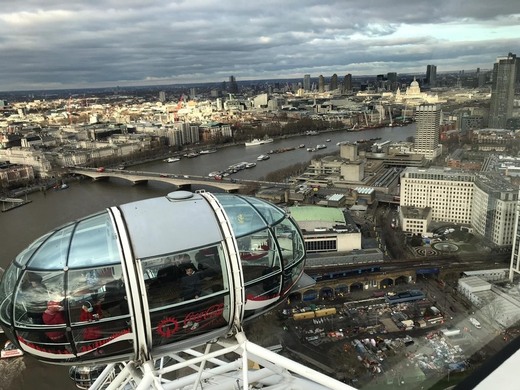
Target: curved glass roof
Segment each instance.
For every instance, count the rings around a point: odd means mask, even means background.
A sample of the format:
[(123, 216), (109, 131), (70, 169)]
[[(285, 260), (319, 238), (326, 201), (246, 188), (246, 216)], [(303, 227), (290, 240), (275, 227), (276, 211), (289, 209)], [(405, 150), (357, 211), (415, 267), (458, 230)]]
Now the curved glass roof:
[(213, 194), (222, 205), (231, 222), (232, 228), (237, 238), (265, 228), (282, 220), (285, 216), (284, 211), (274, 205), (251, 197), (245, 198), (234, 195), (219, 193)]
[(93, 215), (71, 224), (63, 226), (39, 238), (17, 257), (15, 262), (30, 269), (50, 271), (68, 268), (80, 268), (103, 265), (119, 264), (121, 260), (117, 243), (117, 235), (108, 211)]
[[(199, 194), (182, 191), (178, 191), (167, 196), (129, 203), (120, 206), (132, 244), (135, 258), (146, 258), (162, 253), (170, 253), (203, 246), (220, 241), (222, 237), (218, 222), (211, 207)], [(28, 268), (48, 271), (116, 264), (122, 262), (118, 247), (118, 235), (109, 212), (105, 211), (72, 223), (65, 225), (39, 238), (25, 250), (17, 256), (15, 262)], [(223, 207), (230, 220), (235, 236), (240, 237), (264, 229), (284, 219), (285, 211), (271, 204), (255, 198), (247, 198), (229, 194), (214, 194)], [(190, 202), (190, 207), (186, 207), (186, 202)]]

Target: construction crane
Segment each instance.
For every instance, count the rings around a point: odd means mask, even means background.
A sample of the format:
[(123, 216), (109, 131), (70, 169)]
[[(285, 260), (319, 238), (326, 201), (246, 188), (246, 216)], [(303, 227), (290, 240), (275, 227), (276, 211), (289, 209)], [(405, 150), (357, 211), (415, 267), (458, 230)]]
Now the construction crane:
[(184, 100), (184, 94), (182, 94), (179, 99), (177, 104), (173, 111), (173, 116), (174, 120), (172, 121), (177, 122), (178, 116), (178, 112), (182, 107)]

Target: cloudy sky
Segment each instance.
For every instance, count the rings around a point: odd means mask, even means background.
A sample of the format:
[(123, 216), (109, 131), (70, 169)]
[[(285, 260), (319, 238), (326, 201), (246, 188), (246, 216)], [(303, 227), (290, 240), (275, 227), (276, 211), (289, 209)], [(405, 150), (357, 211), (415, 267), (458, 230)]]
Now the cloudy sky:
[(518, 0), (320, 0), (188, 0), (184, 1), (146, 0), (91, 0), (87, 1), (35, 0), (2, 0), (0, 12), (0, 90), (44, 89), (224, 81), (232, 74), (239, 80), (300, 77), (307, 73), (313, 76), (351, 73), (355, 75), (386, 73), (393, 71), (400, 73), (424, 73), (427, 64), (436, 64), (439, 71), (482, 68), (489, 69), (497, 57), (512, 52), (520, 55), (520, 9)]

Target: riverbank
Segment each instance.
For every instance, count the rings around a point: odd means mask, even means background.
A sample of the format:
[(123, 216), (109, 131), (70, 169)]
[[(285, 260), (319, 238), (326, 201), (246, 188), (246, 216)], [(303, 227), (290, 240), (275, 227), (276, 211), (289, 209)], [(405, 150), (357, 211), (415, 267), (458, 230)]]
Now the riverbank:
[[(182, 167), (184, 174), (205, 175), (209, 172), (224, 168), (239, 161), (256, 159), (259, 153), (266, 154), (269, 150), (265, 147), (245, 148), (243, 141), (223, 144), (208, 144), (190, 145), (182, 150), (163, 147), (122, 158), (96, 162), (87, 166), (94, 167), (104, 167), (116, 169), (122, 165), (126, 168), (154, 163), (162, 167), (156, 169), (152, 167), (151, 171), (170, 173), (174, 173)], [(391, 135), (392, 134), (401, 133), (406, 126), (397, 128), (369, 129), (354, 131), (346, 127), (335, 129), (331, 128), (322, 130), (312, 135), (306, 135), (305, 131), (293, 134), (285, 134), (271, 137), (275, 140), (277, 149), (293, 147), (297, 150), (290, 156), (299, 155), (295, 160), (286, 153), (282, 153), (283, 160), (277, 155), (278, 166), (270, 170), (274, 171), (283, 166), (290, 166), (303, 161), (300, 151), (304, 151), (306, 162), (319, 156), (313, 155), (298, 147), (302, 144), (325, 144), (328, 138), (332, 139), (331, 147), (336, 145), (337, 141), (349, 141), (354, 142), (363, 136), (367, 138), (376, 137), (384, 137), (391, 140), (405, 140)], [(59, 183), (67, 183), (81, 179), (70, 175), (64, 169), (56, 177), (49, 180), (41, 180), (31, 186), (18, 188), (2, 192), (0, 196), (17, 197), (40, 191), (44, 193)], [(211, 149), (217, 149), (216, 153), (203, 155), (203, 161), (199, 161), (200, 156), (195, 159), (187, 159), (183, 158), (180, 162), (162, 165), (162, 161), (175, 156), (182, 156), (189, 151)], [(193, 162), (198, 166), (208, 165), (202, 172), (193, 167)], [(325, 150), (325, 154), (338, 153), (330, 148)], [(226, 159), (222, 154), (224, 150), (226, 155), (235, 157)], [(265, 177), (268, 172), (263, 173), (257, 177)], [(406, 135), (413, 135), (409, 130)], [(217, 161), (211, 156), (217, 156)], [(234, 153), (227, 153), (233, 149)], [(267, 164), (262, 164), (263, 169)], [(227, 160), (224, 164), (222, 159)], [(214, 165), (209, 164), (212, 160)], [(292, 140), (297, 140), (293, 144)], [(242, 147), (231, 148), (237, 146)]]

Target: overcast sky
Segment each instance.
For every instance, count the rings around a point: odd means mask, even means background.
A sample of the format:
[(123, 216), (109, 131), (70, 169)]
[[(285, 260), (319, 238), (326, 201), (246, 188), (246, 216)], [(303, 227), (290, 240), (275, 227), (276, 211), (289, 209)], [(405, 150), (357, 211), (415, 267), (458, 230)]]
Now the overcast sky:
[(284, 0), (188, 0), (184, 1), (120, 0), (63, 1), (57, 0), (2, 0), (0, 14), (0, 90), (43, 89), (223, 81), (233, 75), (239, 80), (278, 78), (301, 78), (305, 74), (329, 76), (336, 72), (341, 78), (347, 73), (355, 75), (387, 73), (424, 73), (427, 64), (436, 64), (439, 71), (482, 68), (490, 69), (498, 56), (512, 52), (520, 55), (520, 0), (340, 0), (336, 1)]

